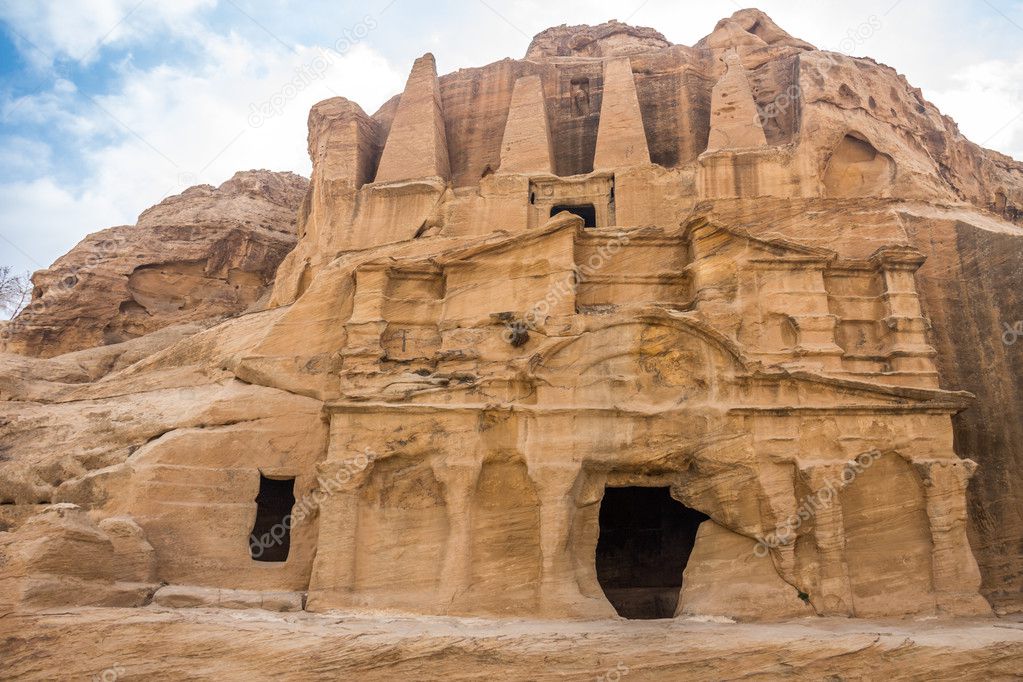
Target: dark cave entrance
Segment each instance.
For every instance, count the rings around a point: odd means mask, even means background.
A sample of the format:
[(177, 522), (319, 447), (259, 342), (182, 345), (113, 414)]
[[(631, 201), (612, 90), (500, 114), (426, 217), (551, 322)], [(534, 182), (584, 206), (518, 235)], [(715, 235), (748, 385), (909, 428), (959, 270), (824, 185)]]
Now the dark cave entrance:
[(610, 487), (605, 489), (599, 512), (599, 535), (596, 552), (596, 567), (598, 580), (607, 598), (620, 616), (632, 619), (672, 618), (674, 614), (683, 580), (683, 572), (693, 548), (698, 527), (708, 516), (683, 505), (671, 497), (668, 487)]
[(584, 228), (592, 228), (596, 227), (596, 210), (594, 204), (583, 204), (579, 205), (556, 205), (551, 208), (550, 216), (552, 217), (563, 211), (571, 213), (583, 219), (584, 223)]
[(294, 491), (295, 478), (274, 479), (268, 478), (261, 473), (259, 491), (256, 498), (257, 510), (255, 522), (249, 538), (250, 554), (253, 560), (265, 562), (283, 562), (287, 560), (290, 549), (291, 513), (295, 502)]

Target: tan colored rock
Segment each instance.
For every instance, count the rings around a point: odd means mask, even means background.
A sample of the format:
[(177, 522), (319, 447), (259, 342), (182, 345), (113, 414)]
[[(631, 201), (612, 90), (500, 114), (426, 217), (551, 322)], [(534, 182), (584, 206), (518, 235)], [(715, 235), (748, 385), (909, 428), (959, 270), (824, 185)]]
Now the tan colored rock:
[(308, 152), (313, 163), (313, 172), (308, 193), (299, 211), (298, 220), (299, 245), (282, 260), (276, 276), (269, 305), (276, 306), (299, 297), (310, 285), (314, 274), (345, 249), (352, 236), (357, 190), (373, 179), (383, 143), (379, 124), (364, 113), (358, 104), (337, 96), (313, 106), (309, 114)]
[(758, 552), (756, 541), (730, 531), (710, 520), (701, 524), (696, 547), (699, 554), (690, 557), (691, 562), (687, 567), (678, 606), (677, 616), (715, 616), (743, 620), (784, 620), (815, 615), (811, 605), (801, 599), (799, 590), (783, 581), (768, 565), (772, 561), (766, 552)]
[[(90, 608), (69, 613), (17, 614), (5, 617), (4, 672), (12, 678), (88, 678), (101, 675), (173, 680), (200, 670), (227, 677), (357, 677), (362, 680), (475, 677), (548, 681), (614, 679), (634, 681), (729, 679), (746, 676), (816, 680), (840, 675), (847, 678), (904, 680), (929, 679), (938, 674), (959, 678), (1014, 679), (1023, 650), (1023, 636), (1018, 623), (981, 621), (879, 621), (852, 619), (807, 619), (786, 623), (731, 623), (700, 619), (643, 622), (610, 620), (575, 623), (536, 620), (432, 619), (394, 614), (302, 614), (212, 609), (132, 609)], [(59, 641), (61, 649), (40, 655), (51, 641)]]
[(659, 31), (649, 28), (632, 26), (614, 19), (598, 26), (579, 25), (575, 26), (563, 25), (546, 29), (532, 39), (525, 56), (525, 60), (542, 61), (555, 57), (572, 56), (599, 57), (605, 58), (666, 48), (672, 46)]
[(434, 57), (429, 52), (415, 61), (389, 131), (375, 179), (377, 183), (436, 177), (443, 180), (448, 178), (450, 171), (441, 96)]
[(155, 551), (145, 538), (145, 534), (141, 527), (130, 517), (106, 517), (97, 524), (99, 529), (108, 535), (114, 550), (115, 561), (114, 570), (115, 578), (120, 581), (153, 583), (156, 579), (157, 564)]
[[(998, 676), (1006, 669), (987, 597), (1004, 613), (1018, 608), (1017, 442), (1020, 376), (1001, 324), (1023, 309), (1006, 287), (1018, 269), (1023, 165), (972, 145), (894, 71), (871, 62), (817, 51), (750, 9), (723, 21), (695, 47), (669, 45), (657, 32), (620, 25), (551, 29), (536, 38), (527, 57), (437, 77), (432, 56), (417, 59), (404, 93), (371, 117), (346, 99), (322, 102), (310, 114), (311, 189), (300, 214), (301, 241), (279, 270), (270, 306), (179, 337), (137, 341), (131, 349), (67, 356), (45, 363), (0, 359), (13, 375), (5, 382), (0, 491), (13, 548), (37, 506), (67, 500), (86, 508), (136, 572), (150, 565), (128, 515), (153, 549), (159, 605), (276, 609), (302, 604), (310, 612), (382, 610), (432, 616), (611, 620), (615, 617), (725, 622), (810, 618), (988, 618), (971, 632), (985, 642), (976, 671)], [(778, 672), (778, 632), (820, 643), (834, 620), (736, 631), (766, 637), (767, 666), (701, 668), (711, 678)], [(873, 674), (878, 639), (852, 620), (856, 654), (841, 640), (842, 675)], [(816, 649), (796, 655), (811, 677), (835, 663)], [(939, 638), (924, 647), (961, 667), (960, 649)], [(636, 645), (637, 674), (654, 655), (648, 638)], [(898, 642), (931, 626), (903, 619)], [(750, 642), (739, 637), (721, 645), (718, 662)], [(217, 632), (198, 616), (171, 615), (182, 623)], [(662, 622), (642, 631), (678, 643)], [(682, 669), (665, 662), (656, 672), (675, 677)], [(984, 301), (966, 314), (960, 301)]]
[(552, 173), (554, 169), (552, 163), (550, 139), (541, 80), (539, 76), (523, 76), (516, 81), (502, 142), (502, 149), (500, 169), (502, 173)]
[(978, 396), (972, 408), (960, 414), (953, 424), (958, 452), (979, 464), (967, 491), (969, 537), (983, 577), (983, 593), (1000, 612), (1023, 611), (1023, 563), (1020, 559), (1019, 539), (1023, 534), (1023, 520), (1017, 484), (1023, 461), (1023, 449), (1019, 445), (1023, 436), (1023, 356), (1017, 331), (1023, 305), (1021, 289), (1003, 284), (1016, 278), (1023, 267), (1019, 233), (1005, 227), (1005, 223), (984, 217), (928, 212), (906, 217), (907, 232), (928, 258), (918, 273), (919, 288), (932, 321), (932, 342), (938, 353), (936, 361), (943, 384), (960, 386)]
[(725, 59), (727, 70), (725, 74), (715, 85), (712, 91), (711, 127), (708, 151), (763, 146), (767, 144), (760, 118), (741, 60), (735, 52), (729, 52)]
[(153, 602), (160, 606), (171, 608), (183, 608), (214, 607), (232, 609), (259, 609), (276, 612), (301, 611), (303, 603), (302, 594), (297, 592), (266, 592), (239, 590), (230, 590), (178, 585), (167, 585), (157, 590), (153, 596)]
[(754, 9), (743, 9), (736, 12), (730, 17), (720, 20), (715, 27), (714, 31), (696, 44), (696, 48), (727, 49), (741, 45), (747, 45), (756, 47), (781, 45), (811, 50), (815, 49), (812, 45), (791, 36), (777, 25), (773, 20), (760, 10)]
[(631, 63), (628, 57), (612, 59), (604, 64), (604, 90), (600, 113), (600, 124), (598, 128), (593, 167), (597, 170), (648, 164), (650, 159)]
[(90, 235), (49, 268), (33, 274), (34, 293), (28, 308), (0, 329), (0, 348), (8, 352), (45, 357), (133, 339), (171, 325), (240, 313), (258, 300), (271, 284), (278, 263), (295, 244), (295, 212), (305, 192), (307, 181), (292, 173), (240, 172), (219, 187), (195, 186), (143, 212), (135, 226), (112, 227)]
[(127, 517), (99, 528), (80, 507), (70, 504), (56, 504), (28, 519), (16, 532), (0, 533), (0, 602), (10, 608), (41, 608), (77, 605), (140, 606), (147, 602), (155, 589), (153, 552), (137, 525)]

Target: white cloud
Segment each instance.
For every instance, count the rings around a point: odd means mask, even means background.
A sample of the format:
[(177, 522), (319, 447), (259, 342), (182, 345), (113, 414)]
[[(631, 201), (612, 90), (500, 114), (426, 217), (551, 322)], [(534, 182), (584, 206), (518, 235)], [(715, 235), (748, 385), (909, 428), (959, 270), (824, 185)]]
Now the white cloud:
[(1001, 150), (1017, 159), (1023, 159), (1023, 58), (1015, 61), (993, 60), (967, 66), (951, 75), (952, 86), (944, 90), (932, 90), (927, 97), (945, 113), (954, 112), (954, 117), (965, 136), (984, 147)]
[[(0, 252), (3, 264), (12, 266), (18, 271), (39, 269), (70, 249), (88, 233), (124, 222), (119, 219), (120, 213), (108, 197), (89, 191), (74, 195), (48, 177), (31, 181), (0, 184)], [(83, 216), (93, 223), (89, 228), (81, 224)], [(70, 225), (78, 229), (68, 229)]]
[(6, 21), (20, 41), (27, 41), (31, 45), (21, 45), (24, 54), (35, 65), (41, 67), (49, 66), (54, 60), (64, 58), (86, 63), (96, 59), (102, 45), (111, 45), (141, 38), (165, 27), (181, 28), (183, 23), (190, 22), (196, 11), (216, 5), (216, 0), (91, 0), (87, 2), (69, 2), (65, 0), (0, 0), (0, 18)]
[(46, 143), (36, 139), (20, 136), (14, 136), (4, 139), (0, 148), (0, 168), (6, 177), (31, 177), (48, 170), (52, 163), (52, 150)]
[[(0, 233), (16, 245), (0, 242), (0, 261), (34, 268), (53, 261), (84, 235), (114, 224), (132, 224), (142, 210), (196, 183), (220, 184), (238, 170), (261, 168), (310, 173), (305, 139), (308, 110), (315, 102), (341, 94), (360, 103), (370, 113), (402, 88), (406, 76), (365, 43), (357, 43), (341, 55), (301, 46), (290, 52), (278, 44), (255, 45), (237, 34), (219, 35), (204, 30), (197, 38), (205, 53), (197, 68), (164, 65), (142, 70), (125, 61), (120, 67), (120, 83), (114, 92), (89, 99), (62, 81), (48, 91), (27, 97), (9, 110), (10, 121), (47, 127), (65, 134), (51, 140), (53, 158), (60, 159), (66, 151), (78, 154), (85, 176), (74, 186), (62, 186), (42, 165), (36, 166), (35, 181), (0, 185)], [(252, 109), (272, 100), (275, 109), (254, 128), (249, 122)], [(24, 146), (9, 153), (41, 154)], [(26, 158), (23, 165), (30, 172), (33, 165)], [(21, 251), (27, 252), (36, 263), (30, 263)]]
[[(610, 0), (570, 0), (560, 3), (525, 0), (491, 4), (502, 16), (480, 3), (471, 4), (451, 20), (423, 20), (416, 48), (405, 34), (394, 35), (398, 14), (389, 14), (342, 55), (300, 45), (292, 50), (254, 30), (251, 38), (213, 32), (201, 17), (217, 0), (93, 0), (89, 2), (0, 0), (0, 19), (40, 49), (19, 43), (25, 57), (41, 68), (53, 67), (50, 58), (88, 63), (105, 55), (97, 46), (131, 47), (185, 41), (199, 52), (188, 62), (139, 68), (128, 55), (116, 66), (112, 88), (90, 100), (71, 81), (55, 78), (51, 87), (4, 104), (2, 115), (19, 130), (4, 137), (0, 160), (11, 176), (25, 179), (0, 186), (0, 234), (46, 265), (88, 233), (115, 224), (132, 224), (142, 210), (193, 183), (220, 184), (238, 169), (263, 168), (309, 173), (305, 141), (308, 108), (318, 100), (341, 94), (360, 103), (368, 114), (401, 89), (414, 54), (433, 49), (443, 72), (523, 54), (532, 34), (555, 24), (599, 23), (613, 17), (659, 29), (671, 40), (690, 44), (711, 31), (716, 21), (737, 9), (731, 2), (677, 3)], [(873, 14), (883, 17), (883, 28), (855, 49), (907, 71), (911, 83), (925, 87), (925, 95), (957, 120), (969, 138), (1023, 158), (1023, 116), (1013, 120), (1023, 109), (1023, 58), (1015, 43), (992, 48), (975, 39), (955, 41), (963, 23), (946, 11), (959, 5), (936, 0), (941, 9), (916, 20), (901, 8), (887, 15), (893, 0), (801, 5), (765, 0), (760, 4), (789, 32), (823, 47), (836, 47), (849, 31)], [(13, 247), (0, 240), (0, 262), (38, 267)], [(391, 65), (371, 43), (409, 57), (408, 64)], [(75, 183), (63, 184), (56, 177), (76, 177)], [(45, 131), (35, 140), (25, 130)], [(242, 14), (231, 13), (240, 23), (249, 21)], [(405, 17), (417, 16), (409, 3)], [(970, 67), (946, 68), (950, 61)], [(920, 47), (924, 37), (933, 50)]]

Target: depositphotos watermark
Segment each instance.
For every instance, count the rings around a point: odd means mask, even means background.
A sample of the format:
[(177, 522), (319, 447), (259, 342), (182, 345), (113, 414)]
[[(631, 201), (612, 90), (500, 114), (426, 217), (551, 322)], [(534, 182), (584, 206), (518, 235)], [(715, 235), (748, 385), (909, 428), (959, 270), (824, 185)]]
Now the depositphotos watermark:
[(296, 522), (300, 522), (314, 513), (320, 506), (328, 495), (341, 491), (346, 483), (356, 474), (366, 469), (379, 456), (368, 447), (363, 452), (341, 462), (338, 472), (329, 479), (317, 477), (317, 488), (305, 496), (294, 505), (291, 512), (261, 536), (250, 535), (250, 546), (251, 556), (258, 560), (266, 550), (281, 543)]
[(116, 664), (113, 666), (105, 669), (91, 678), (93, 682), (114, 682), (122, 677), (125, 673), (125, 669), (121, 666)]
[(508, 320), (502, 335), (504, 340), (515, 345), (519, 345), (519, 341), (528, 337), (528, 332), (536, 329), (549, 314), (556, 304), (567, 296), (575, 293), (579, 285), (604, 268), (611, 259), (630, 241), (627, 234), (621, 233), (599, 246), (593, 254), (583, 263), (577, 266), (563, 279), (557, 281), (550, 288), (544, 298), (534, 304), (521, 319)]
[(758, 542), (754, 549), (754, 554), (761, 558), (768, 556), (770, 549), (790, 543), (801, 525), (815, 516), (819, 510), (829, 508), (836, 502), (838, 491), (849, 483), (881, 457), (881, 453), (877, 451), (858, 455), (855, 460), (847, 463), (840, 476), (840, 483), (829, 479), (824, 486), (808, 497), (802, 499), (794, 514), (789, 517), (771, 533), (766, 537), (757, 537)]
[(342, 36), (328, 49), (319, 49), (315, 57), (295, 70), (296, 76), (286, 83), (266, 100), (259, 103), (251, 102), (247, 119), (248, 124), (254, 128), (259, 128), (269, 119), (282, 114), (288, 102), (296, 98), (298, 94), (315, 82), (322, 79), (338, 57), (345, 55), (349, 50), (368, 36), (370, 32), (379, 26), (375, 16), (365, 15), (361, 21), (342, 31)]
[[(838, 44), (834, 50), (821, 50), (822, 55), (833, 64), (837, 63), (834, 52), (847, 54), (852, 52), (856, 47), (864, 43), (884, 27), (881, 18), (871, 14), (866, 20), (854, 28), (848, 29), (846, 35)], [(801, 95), (801, 88), (797, 85), (792, 85), (779, 94), (769, 103), (763, 106), (758, 106), (753, 120), (763, 127), (769, 120), (777, 117), (783, 113), (797, 101)]]
[(98, 264), (120, 252), (126, 240), (125, 236), (117, 236), (100, 239), (88, 245), (84, 259), (61, 272), (61, 277), (40, 296), (32, 300), (19, 312), (18, 316), (0, 326), (0, 341), (9, 341), (21, 328), (27, 324), (31, 316), (46, 313), (52, 305), (69, 293), (78, 285), (81, 275), (90, 271)]
[(610, 669), (606, 672), (596, 677), (596, 682), (619, 682), (623, 676), (629, 674), (630, 670), (626, 665), (619, 661), (615, 667)]
[(1003, 323), (1004, 331), (1001, 336), (1003, 344), (1007, 346), (1013, 346), (1023, 335), (1023, 320), (1018, 320), (1012, 326), (1008, 323)]

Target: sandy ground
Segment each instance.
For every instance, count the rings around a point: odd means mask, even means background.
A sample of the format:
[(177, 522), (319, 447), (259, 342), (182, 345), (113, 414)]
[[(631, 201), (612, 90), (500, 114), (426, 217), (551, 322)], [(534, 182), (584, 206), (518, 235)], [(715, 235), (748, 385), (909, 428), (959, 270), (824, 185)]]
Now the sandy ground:
[(812, 619), (776, 624), (736, 624), (686, 620), (566, 622), (399, 616), (376, 613), (338, 613), (326, 615), (209, 609), (165, 609), (153, 606), (141, 609), (87, 608), (35, 614), (10, 614), (0, 617), (0, 679), (176, 680), (185, 679), (252, 680), (271, 679), (444, 680), (604, 680), (611, 682), (649, 680), (801, 679), (822, 680), (982, 680), (1023, 679), (1023, 622), (1001, 619), (958, 621), (910, 620), (886, 622), (838, 619)]

